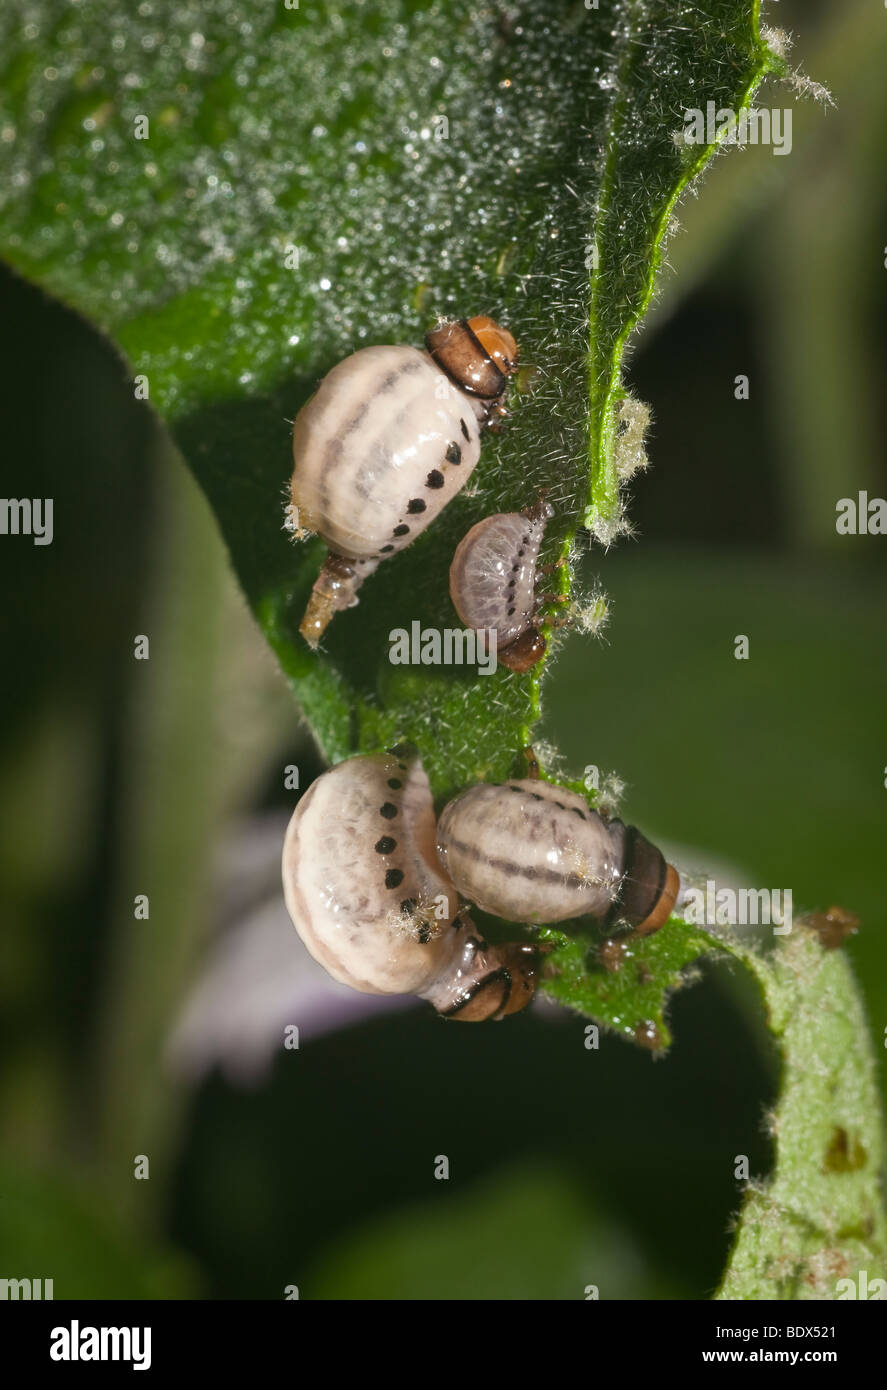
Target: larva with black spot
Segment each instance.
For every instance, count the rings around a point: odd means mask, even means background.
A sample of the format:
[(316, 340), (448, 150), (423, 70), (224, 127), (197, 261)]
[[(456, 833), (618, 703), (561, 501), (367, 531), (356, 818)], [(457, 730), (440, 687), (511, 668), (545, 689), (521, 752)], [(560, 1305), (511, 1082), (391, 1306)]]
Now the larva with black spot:
[(299, 801), (290, 822), (284, 844), (282, 868), (286, 907), (309, 953), (337, 980), (365, 993), (416, 994), (428, 1000), (444, 1016), (471, 1022), (499, 1018), (522, 1009), (534, 995), (539, 952), (525, 943), (491, 945), (482, 940), (460, 906), (458, 895), (435, 858), (435, 819), (429, 783), (420, 759), (413, 749), (401, 745), (390, 752), (358, 756), (342, 762), (317, 779)]
[(600, 816), (576, 793), (530, 777), (500, 785), (476, 784), (448, 803), (440, 815), (437, 833), (438, 864), (462, 897), (492, 915), (519, 923), (549, 924), (587, 915), (603, 923), (625, 921), (643, 935), (661, 928), (671, 914), (681, 885), (677, 872), (636, 828)]
[(481, 428), (500, 413), (508, 375), (515, 370), (519, 351), (511, 334), (484, 315), (467, 320), (444, 322), (426, 335), (426, 351), (407, 346), (377, 346), (359, 350), (334, 367), (296, 417), (293, 434), (294, 471), (291, 478), (289, 516), (298, 518), (299, 532), (317, 532), (331, 551), (314, 586), (300, 630), (310, 645), (315, 647), (335, 612), (354, 605), (358, 588), (380, 562), (407, 546), (430, 524), (467, 481), (479, 459)]
[(496, 631), (498, 661), (515, 672), (527, 672), (543, 657), (547, 644), (536, 624), (539, 602), (536, 591), (538, 556), (546, 525), (555, 510), (543, 499), (533, 507), (518, 513), (500, 513), (484, 518), (469, 530), (456, 549), (449, 573), (449, 585), (452, 602), (462, 622), (471, 629)]

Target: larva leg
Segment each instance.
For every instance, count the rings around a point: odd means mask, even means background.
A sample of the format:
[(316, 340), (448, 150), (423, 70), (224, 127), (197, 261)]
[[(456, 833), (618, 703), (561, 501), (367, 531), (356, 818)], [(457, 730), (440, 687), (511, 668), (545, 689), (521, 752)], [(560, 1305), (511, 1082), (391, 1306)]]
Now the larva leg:
[(526, 746), (522, 751), (522, 755), (527, 763), (527, 776), (532, 780), (538, 780), (540, 777), (540, 768), (538, 760), (534, 750), (532, 746)]

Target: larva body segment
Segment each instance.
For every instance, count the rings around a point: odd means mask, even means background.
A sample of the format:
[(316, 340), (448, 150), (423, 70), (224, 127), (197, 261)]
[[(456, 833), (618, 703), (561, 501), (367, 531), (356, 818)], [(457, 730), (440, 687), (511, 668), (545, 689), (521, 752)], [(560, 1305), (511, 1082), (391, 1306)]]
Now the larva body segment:
[(501, 785), (477, 784), (444, 807), (438, 826), (438, 856), (441, 866), (466, 898), (491, 914), (510, 920), (532, 923), (555, 922), (586, 914), (601, 918), (610, 910), (622, 872), (603, 822), (578, 795), (538, 780), (522, 779)]
[(335, 979), (365, 993), (413, 993), (429, 1000), (441, 1014), (470, 1021), (501, 1017), (526, 1006), (535, 991), (537, 952), (522, 943), (490, 946), (479, 938), (468, 917), (459, 913), (458, 894), (438, 866), (435, 853), (435, 821), (429, 781), (415, 751), (402, 746), (387, 753), (359, 756), (338, 764), (315, 781), (300, 801), (290, 821), (283, 849), (283, 881), (287, 909), (306, 947)]
[(429, 785), (422, 765), (416, 757), (406, 761), (389, 752), (343, 761), (316, 780), (301, 799), (290, 822), (284, 846), (284, 889), (289, 912), (310, 953), (338, 980), (366, 993), (417, 992), (448, 953), (444, 932), (458, 911), (457, 894), (440, 872), (434, 856), (434, 817)]
[(315, 647), (334, 613), (356, 604), (358, 587), (381, 561), (397, 553), (423, 532), (470, 477), (480, 455), (480, 428), (503, 410), (501, 399), (509, 373), (515, 369), (517, 346), (509, 333), (484, 316), (443, 323), (426, 336), (426, 352), (407, 346), (378, 346), (359, 350), (332, 369), (297, 416), (293, 433), (293, 468), (289, 510), (300, 533), (317, 532), (331, 550), (314, 587), (300, 631)]
[(635, 829), (616, 820), (606, 821), (577, 794), (537, 779), (520, 779), (501, 785), (477, 784), (446, 805), (438, 822), (437, 847), (439, 864), (461, 895), (488, 913), (511, 921), (542, 925), (587, 915), (600, 921), (626, 920), (642, 932), (656, 930), (668, 917), (677, 895), (680, 880), (658, 850)]
[(480, 456), (478, 409), (444, 375), (427, 354), (408, 346), (381, 346), (362, 349), (334, 367), (296, 418), (293, 439), (294, 468), (290, 499), (298, 511), (300, 525), (319, 534), (334, 553), (353, 560), (378, 559), (402, 549), (428, 526), (468, 479)]
[(528, 669), (543, 655), (545, 644), (535, 625), (537, 562), (546, 522), (554, 510), (543, 501), (535, 508), (521, 513), (500, 513), (484, 518), (465, 535), (457, 548), (450, 568), (449, 583), (451, 599), (462, 622), (475, 630), (492, 629), (497, 633), (497, 659), (512, 669), (523, 671)]

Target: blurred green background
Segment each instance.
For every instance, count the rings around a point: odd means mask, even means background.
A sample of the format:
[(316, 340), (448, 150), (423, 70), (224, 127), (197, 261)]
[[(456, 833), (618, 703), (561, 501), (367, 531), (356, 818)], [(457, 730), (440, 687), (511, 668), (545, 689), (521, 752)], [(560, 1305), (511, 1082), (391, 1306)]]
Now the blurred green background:
[[(673, 1051), (660, 1062), (616, 1039), (586, 1050), (584, 1020), (546, 1008), (488, 1029), (444, 1027), (427, 1009), (376, 1015), (283, 1050), (249, 1087), (216, 1070), (191, 1086), (164, 1062), (167, 1040), (224, 917), (218, 858), (250, 827), (277, 853), (285, 764), (299, 764), (303, 788), (322, 766), (237, 591), (205, 502), (145, 408), (133, 401), (124, 366), (90, 328), (4, 271), (5, 460), (32, 477), (31, 495), (56, 498), (53, 546), (3, 540), (0, 878), (3, 882), (0, 1276), (54, 1278), (56, 1296), (281, 1298), (290, 1284), (305, 1298), (582, 1298), (593, 1283), (604, 1298), (705, 1298), (719, 1280), (738, 1196), (732, 1156), (747, 1153), (752, 1174), (764, 1175), (772, 1158), (761, 1116), (779, 1081), (752, 991), (733, 969), (712, 966), (672, 1003)], [(772, 20), (793, 31), (806, 69), (835, 93), (836, 110), (769, 88), (758, 103), (794, 107), (793, 153), (751, 147), (715, 161), (697, 201), (683, 203), (660, 298), (636, 343), (627, 380), (653, 410), (652, 471), (633, 483), (634, 538), (583, 562), (612, 600), (606, 640), (564, 639), (545, 687), (543, 733), (578, 771), (592, 761), (626, 780), (625, 813), (654, 837), (772, 888), (793, 888), (796, 911), (839, 903), (859, 913), (863, 928), (849, 946), (867, 1002), (880, 1062), (887, 1014), (887, 913), (883, 891), (887, 794), (887, 581), (881, 536), (837, 537), (835, 502), (862, 489), (887, 498), (884, 433), (887, 92), (887, 17), (875, 5), (782, 2)], [(150, 634), (151, 662), (133, 660), (133, 639)], [(150, 919), (134, 920), (133, 897), (150, 892)], [(150, 1180), (133, 1181), (135, 1155), (150, 1156)], [(751, 660), (734, 660), (735, 635), (749, 636)], [(750, 400), (733, 397), (738, 373), (750, 377)], [(433, 1178), (438, 1154), (449, 1157), (449, 1181)]]

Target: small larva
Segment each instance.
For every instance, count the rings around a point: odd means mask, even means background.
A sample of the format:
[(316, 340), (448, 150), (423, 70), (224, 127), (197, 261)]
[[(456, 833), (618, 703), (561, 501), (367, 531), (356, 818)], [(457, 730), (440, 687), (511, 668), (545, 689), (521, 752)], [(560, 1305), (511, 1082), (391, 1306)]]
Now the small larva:
[(299, 801), (286, 833), (282, 865), (285, 899), (292, 921), (310, 953), (335, 979), (365, 993), (414, 993), (426, 999), (444, 1016), (469, 1021), (497, 1019), (524, 1008), (535, 993), (539, 951), (523, 943), (495, 945), (484, 942), (459, 906), (458, 894), (435, 862), (435, 816), (427, 776), (415, 750), (401, 744), (387, 753), (358, 756), (342, 762), (317, 779)]
[(535, 624), (539, 603), (536, 592), (537, 560), (547, 521), (555, 511), (543, 498), (535, 506), (518, 513), (500, 513), (484, 518), (469, 530), (456, 549), (449, 573), (450, 596), (460, 619), (468, 628), (496, 630), (498, 660), (512, 671), (525, 672), (531, 669), (545, 653), (547, 643)]
[(425, 352), (405, 345), (362, 348), (332, 369), (296, 417), (293, 434), (294, 467), (290, 489), (290, 515), (297, 514), (300, 531), (319, 533), (330, 552), (317, 580), (299, 631), (314, 648), (335, 612), (355, 604), (357, 588), (382, 560), (404, 548), (424, 530), (467, 481), (480, 456), (480, 429), (503, 410), (501, 402), (509, 373), (515, 370), (519, 350), (511, 334), (485, 315), (441, 324), (425, 336)]
[(636, 828), (602, 818), (578, 794), (531, 777), (498, 785), (479, 783), (446, 804), (437, 827), (438, 862), (461, 896), (492, 915), (518, 923), (547, 924), (587, 915), (601, 922), (627, 921), (642, 935), (658, 930), (669, 917), (679, 890), (679, 874)]

